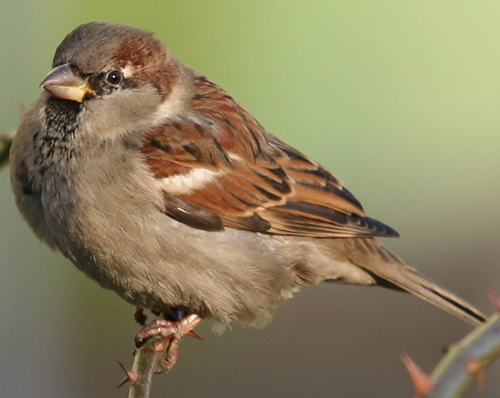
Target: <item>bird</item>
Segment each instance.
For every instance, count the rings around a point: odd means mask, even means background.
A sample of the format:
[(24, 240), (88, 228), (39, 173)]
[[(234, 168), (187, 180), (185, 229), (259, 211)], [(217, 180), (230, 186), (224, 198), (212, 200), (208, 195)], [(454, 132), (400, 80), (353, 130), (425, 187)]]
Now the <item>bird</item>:
[(475, 326), (486, 319), (477, 308), (424, 276), (384, 248), (375, 238), (400, 236), (393, 228), (367, 215), (361, 204), (342, 182), (317, 162), (271, 134), (232, 96), (209, 78), (181, 64), (155, 34), (137, 27), (104, 22), (89, 22), (75, 28), (56, 49), (51, 70), (41, 83), (42, 94), (25, 113), (11, 148), (11, 184), (19, 211), (39, 239), (60, 252), (100, 286), (112, 290), (128, 302), (159, 315), (161, 320), (144, 332), (140, 340), (155, 334), (158, 327), (194, 319), (212, 319), (215, 330), (225, 329), (234, 322), (260, 328), (269, 322), (277, 306), (303, 287), (325, 282), (383, 287), (408, 292)]

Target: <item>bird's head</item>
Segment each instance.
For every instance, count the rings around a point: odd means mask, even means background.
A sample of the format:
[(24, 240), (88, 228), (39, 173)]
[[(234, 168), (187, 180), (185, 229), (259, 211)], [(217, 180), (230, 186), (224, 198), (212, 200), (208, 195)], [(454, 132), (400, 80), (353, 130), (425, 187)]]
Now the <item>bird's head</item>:
[(41, 81), (41, 87), (48, 91), (47, 102), (54, 104), (71, 101), (86, 123), (80, 123), (82, 127), (93, 134), (112, 133), (119, 130), (153, 124), (169, 112), (175, 112), (180, 102), (181, 65), (168, 51), (165, 45), (150, 32), (130, 26), (99, 22), (91, 22), (80, 26), (67, 35), (57, 49), (53, 61), (53, 70)]

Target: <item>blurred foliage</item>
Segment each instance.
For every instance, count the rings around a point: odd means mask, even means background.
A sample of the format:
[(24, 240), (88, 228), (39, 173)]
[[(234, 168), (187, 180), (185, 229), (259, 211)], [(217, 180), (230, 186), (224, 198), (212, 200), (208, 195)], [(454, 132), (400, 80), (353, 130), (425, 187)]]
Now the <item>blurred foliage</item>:
[(0, 134), (0, 169), (8, 163), (9, 157), (9, 153), (12, 142), (13, 136), (13, 134), (1, 133)]

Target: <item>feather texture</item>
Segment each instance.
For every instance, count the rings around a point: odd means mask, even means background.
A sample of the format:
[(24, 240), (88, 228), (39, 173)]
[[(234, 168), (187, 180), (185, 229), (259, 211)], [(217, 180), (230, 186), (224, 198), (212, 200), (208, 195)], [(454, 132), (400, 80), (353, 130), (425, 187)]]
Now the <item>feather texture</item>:
[(161, 187), (166, 194), (165, 212), (180, 221), (203, 229), (218, 217), (221, 226), (266, 233), (324, 238), (344, 237), (399, 236), (395, 230), (377, 220), (367, 217), (359, 201), (345, 188), (339, 180), (314, 161), (266, 132), (263, 128), (246, 110), (221, 88), (204, 77), (198, 75), (194, 77), (196, 90), (191, 99), (190, 113), (170, 118), (151, 132), (142, 150), (153, 174), (161, 183)]

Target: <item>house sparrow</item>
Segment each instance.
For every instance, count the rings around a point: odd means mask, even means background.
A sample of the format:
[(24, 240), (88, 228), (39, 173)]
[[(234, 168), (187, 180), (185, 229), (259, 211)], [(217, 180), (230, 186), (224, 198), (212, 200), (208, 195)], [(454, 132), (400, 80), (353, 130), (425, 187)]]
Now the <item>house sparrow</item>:
[(234, 321), (257, 327), (268, 322), (276, 305), (303, 286), (327, 282), (382, 286), (411, 293), (474, 325), (484, 320), (483, 314), (468, 303), (419, 274), (380, 245), (373, 237), (397, 237), (396, 230), (366, 215), (359, 201), (338, 180), (318, 163), (270, 134), (229, 94), (206, 77), (182, 65), (152, 33), (133, 27), (108, 23), (94, 22), (79, 26), (64, 39), (55, 52), (52, 70), (41, 84), (45, 92), (25, 114), (11, 150), (11, 180), (19, 210), (40, 239), (69, 258), (80, 270), (104, 287), (113, 290), (129, 302), (178, 321), (192, 315), (213, 319), (223, 327)]

